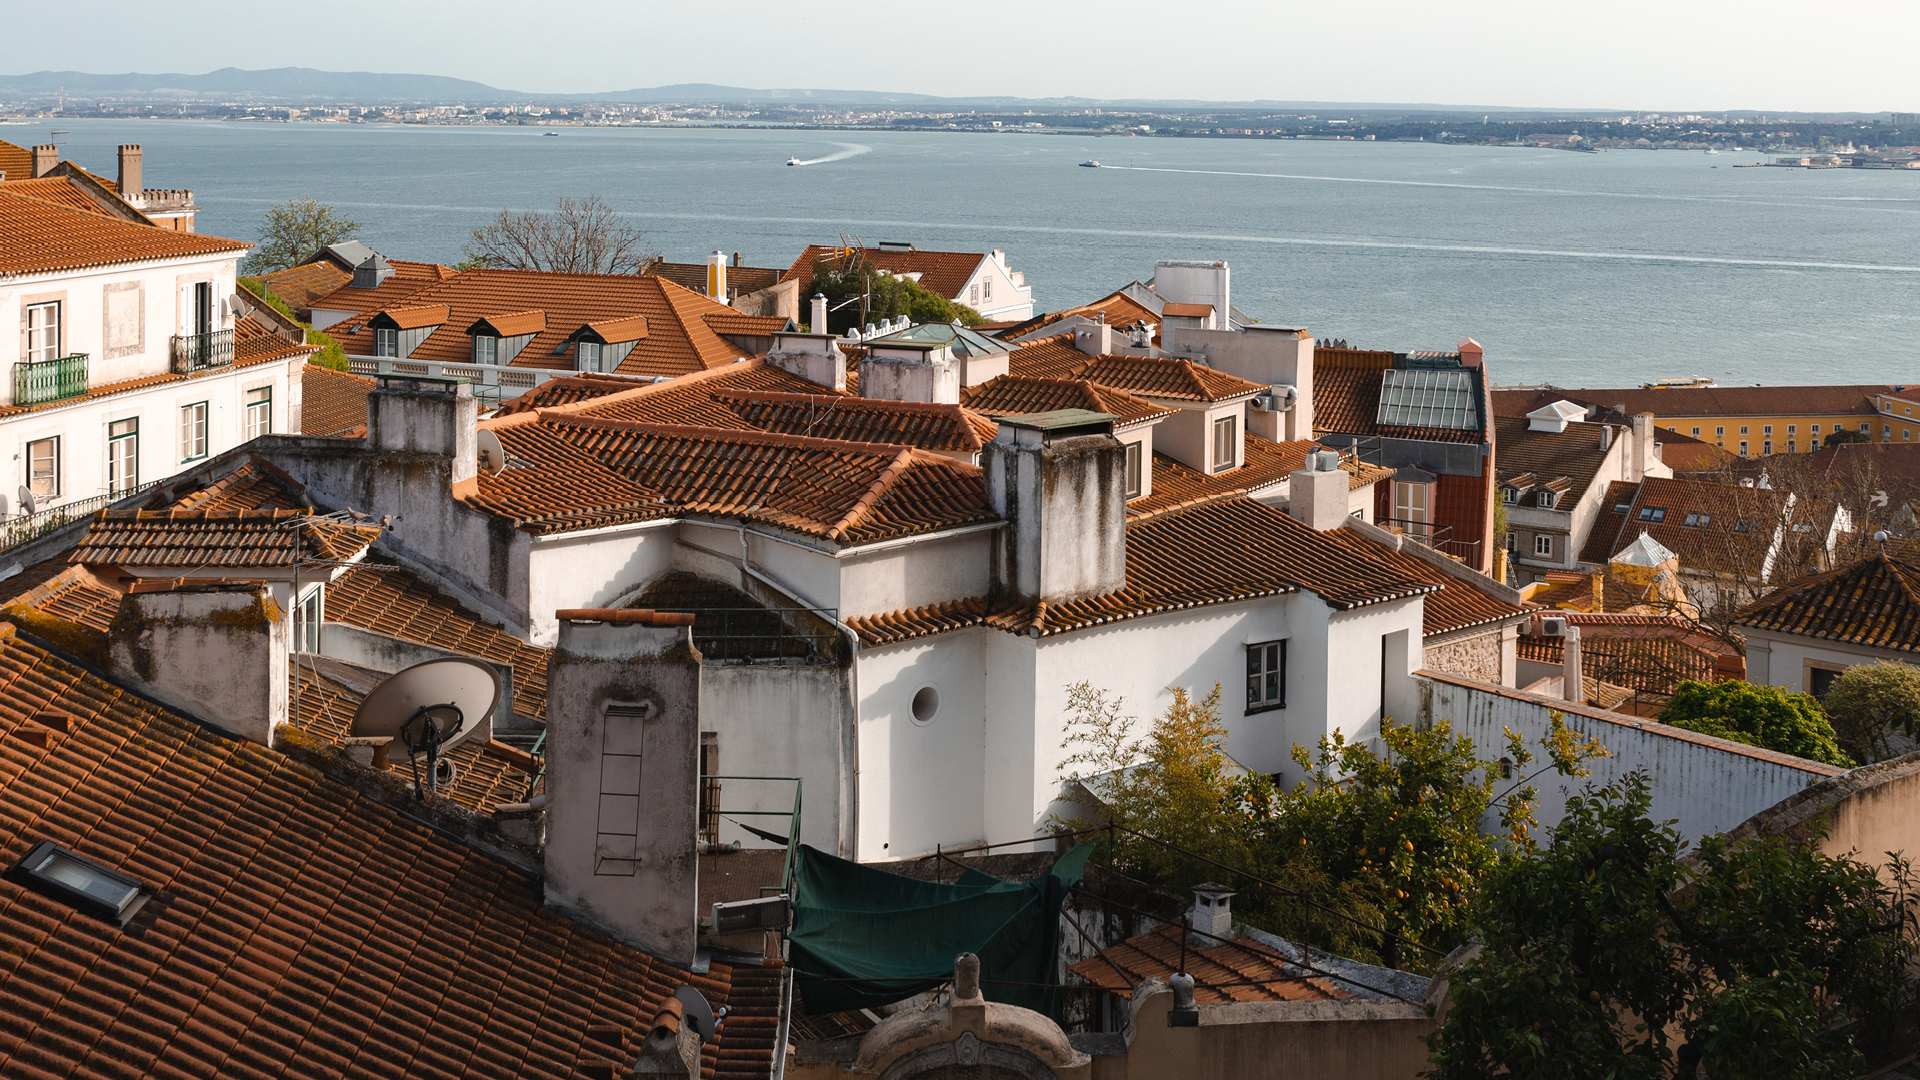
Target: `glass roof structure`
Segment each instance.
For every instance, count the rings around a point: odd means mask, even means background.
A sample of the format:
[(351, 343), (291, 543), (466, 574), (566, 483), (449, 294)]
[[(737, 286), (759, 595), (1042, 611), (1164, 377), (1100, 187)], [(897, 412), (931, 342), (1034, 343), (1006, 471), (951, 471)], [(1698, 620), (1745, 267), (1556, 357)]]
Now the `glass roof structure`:
[(1384, 371), (1376, 423), (1385, 426), (1435, 428), (1472, 431), (1479, 429), (1474, 378), (1467, 370), (1419, 369), (1410, 370), (1391, 369)]

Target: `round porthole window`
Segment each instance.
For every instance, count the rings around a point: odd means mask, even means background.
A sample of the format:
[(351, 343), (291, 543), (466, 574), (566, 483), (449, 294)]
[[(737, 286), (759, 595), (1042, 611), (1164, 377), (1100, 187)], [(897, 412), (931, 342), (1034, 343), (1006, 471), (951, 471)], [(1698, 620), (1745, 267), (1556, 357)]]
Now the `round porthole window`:
[(929, 723), (936, 717), (940, 703), (939, 693), (934, 686), (925, 686), (916, 692), (911, 703), (911, 712), (913, 720), (921, 725)]

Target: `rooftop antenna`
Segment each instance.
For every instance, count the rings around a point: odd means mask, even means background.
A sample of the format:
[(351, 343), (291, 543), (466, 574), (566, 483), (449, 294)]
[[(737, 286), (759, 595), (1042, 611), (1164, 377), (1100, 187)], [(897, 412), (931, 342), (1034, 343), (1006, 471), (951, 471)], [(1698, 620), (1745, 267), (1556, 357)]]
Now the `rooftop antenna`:
[[(501, 692), (500, 678), (488, 664), (461, 657), (443, 657), (416, 664), (385, 679), (362, 700), (350, 727), (350, 736), (396, 738), (406, 747), (418, 800), (430, 793), (437, 796), (440, 756), (479, 730), (481, 720), (491, 714)], [(426, 757), (427, 781), (423, 791), (419, 758)]]

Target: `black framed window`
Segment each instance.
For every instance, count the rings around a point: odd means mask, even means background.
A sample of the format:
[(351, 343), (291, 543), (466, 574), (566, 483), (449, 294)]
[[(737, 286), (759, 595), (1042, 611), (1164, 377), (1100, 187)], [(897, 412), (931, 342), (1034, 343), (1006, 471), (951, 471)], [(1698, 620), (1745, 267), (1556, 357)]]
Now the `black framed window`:
[(1285, 707), (1287, 672), (1287, 640), (1280, 640), (1247, 645), (1247, 713)]
[(85, 912), (124, 924), (136, 913), (147, 895), (139, 880), (106, 868), (51, 841), (40, 841), (8, 869), (5, 876), (36, 891), (69, 904)]

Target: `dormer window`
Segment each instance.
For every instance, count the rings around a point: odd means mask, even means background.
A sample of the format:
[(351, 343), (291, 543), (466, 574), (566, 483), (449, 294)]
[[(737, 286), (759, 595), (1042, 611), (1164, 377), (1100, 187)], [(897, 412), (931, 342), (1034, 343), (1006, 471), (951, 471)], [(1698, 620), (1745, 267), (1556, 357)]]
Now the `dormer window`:
[(1233, 468), (1236, 461), (1236, 451), (1239, 443), (1237, 417), (1229, 414), (1214, 421), (1213, 430), (1213, 471), (1218, 472)]
[(1536, 503), (1539, 508), (1553, 508), (1556, 500), (1556, 493), (1551, 490), (1542, 490), (1536, 493)]
[(599, 372), (604, 370), (602, 366), (604, 352), (604, 348), (599, 342), (579, 341), (576, 348), (576, 369), (585, 372)]
[(375, 357), (399, 357), (399, 332), (395, 329), (375, 328), (374, 333)]
[(1521, 494), (1520, 490), (1515, 487), (1507, 487), (1503, 489), (1503, 502), (1509, 505), (1514, 505), (1518, 504)]
[(499, 338), (494, 336), (486, 335), (477, 335), (472, 338), (472, 362), (476, 364), (495, 364), (498, 352)]

